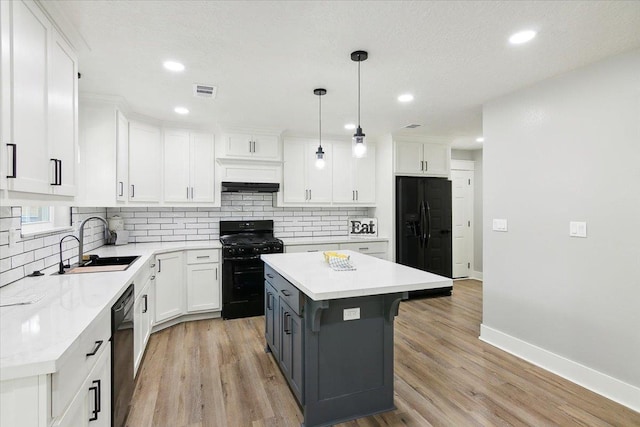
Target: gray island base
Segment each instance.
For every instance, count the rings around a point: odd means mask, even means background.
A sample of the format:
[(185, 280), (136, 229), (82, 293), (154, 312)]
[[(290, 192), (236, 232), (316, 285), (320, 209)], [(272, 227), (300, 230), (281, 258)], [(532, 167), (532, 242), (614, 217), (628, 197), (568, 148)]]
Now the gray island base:
[[(321, 253), (265, 255), (265, 327), (266, 350), (273, 355), (303, 411), (304, 418), (303, 427), (327, 426), (395, 409), (393, 400), (394, 358), (393, 346), (394, 320), (398, 313), (400, 301), (407, 298), (409, 289), (404, 286), (388, 286), (394, 282), (388, 282), (383, 293), (377, 293), (383, 288), (374, 286), (364, 289), (362, 281), (375, 272), (333, 272), (323, 260)], [(359, 254), (351, 258), (358, 268), (372, 267), (409, 269), (410, 268)], [(428, 276), (432, 283), (421, 277), (423, 287), (435, 286), (451, 280), (420, 271)], [(324, 274), (324, 280), (329, 281), (322, 289), (334, 287), (338, 291), (318, 292), (315, 282), (322, 278), (317, 274)], [(397, 275), (385, 278), (385, 272), (380, 269), (379, 281), (398, 279)], [(297, 266), (305, 272), (287, 268), (288, 261)], [(414, 289), (420, 286), (413, 276), (410, 281)], [(349, 283), (335, 283), (345, 280)]]

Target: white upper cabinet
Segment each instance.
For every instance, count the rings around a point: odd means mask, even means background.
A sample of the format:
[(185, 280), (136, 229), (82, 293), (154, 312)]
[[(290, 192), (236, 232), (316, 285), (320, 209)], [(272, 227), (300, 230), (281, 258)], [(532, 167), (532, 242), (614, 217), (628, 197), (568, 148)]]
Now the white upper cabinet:
[(395, 174), (401, 174), (416, 175), (437, 176), (448, 177), (450, 169), (450, 147), (441, 144), (407, 141), (395, 141)]
[(223, 136), (224, 140), (224, 156), (230, 158), (238, 158), (260, 160), (272, 160), (277, 161), (282, 159), (280, 149), (280, 141), (278, 135), (250, 133), (228, 133)]
[(352, 155), (352, 149), (351, 144), (334, 142), (333, 147), (333, 202), (337, 204), (353, 204), (366, 205), (370, 206), (375, 204), (375, 197), (376, 161), (375, 146), (368, 143), (367, 156), (362, 158), (354, 158)]
[(129, 201), (134, 202), (159, 202), (161, 193), (161, 180), (162, 172), (161, 154), (162, 150), (161, 133), (158, 127), (138, 122), (130, 121), (129, 128)]
[(125, 116), (118, 110), (116, 113), (116, 200), (122, 202), (126, 201), (128, 196), (128, 167), (129, 161), (128, 157), (129, 141), (129, 123)]
[(2, 140), (3, 187), (13, 191), (50, 195), (74, 196), (76, 191), (75, 163), (77, 143), (77, 60), (75, 54), (35, 2), (17, 1), (9, 2), (3, 1), (0, 5), (2, 60), (1, 66)]
[(165, 129), (164, 134), (164, 202), (214, 202), (214, 138), (212, 134), (196, 133), (183, 130)]
[(326, 163), (324, 169), (315, 168), (316, 154), (319, 142), (310, 140), (297, 138), (284, 139), (283, 146), (284, 155), (283, 178), (283, 203), (288, 204), (327, 204), (332, 202), (332, 187), (331, 183), (332, 173), (332, 144), (328, 142), (323, 143), (324, 156)]

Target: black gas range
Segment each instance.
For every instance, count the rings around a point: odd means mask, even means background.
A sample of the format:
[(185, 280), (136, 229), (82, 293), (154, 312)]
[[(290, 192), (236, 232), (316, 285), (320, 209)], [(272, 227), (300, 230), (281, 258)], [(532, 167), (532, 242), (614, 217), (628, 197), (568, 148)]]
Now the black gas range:
[(220, 221), (220, 241), (222, 245), (222, 318), (227, 319), (264, 315), (264, 266), (260, 258), (260, 254), (283, 253), (283, 242), (273, 236), (273, 220), (260, 220), (258, 221)]

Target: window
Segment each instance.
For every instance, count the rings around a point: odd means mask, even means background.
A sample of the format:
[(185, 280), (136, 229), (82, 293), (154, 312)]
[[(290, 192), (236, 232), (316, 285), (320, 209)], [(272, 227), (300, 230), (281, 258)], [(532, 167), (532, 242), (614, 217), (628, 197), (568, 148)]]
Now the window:
[(62, 231), (71, 228), (71, 209), (68, 207), (57, 207), (49, 206), (39, 207), (23, 206), (21, 210), (21, 234), (23, 237), (33, 235), (41, 234), (58, 231)]

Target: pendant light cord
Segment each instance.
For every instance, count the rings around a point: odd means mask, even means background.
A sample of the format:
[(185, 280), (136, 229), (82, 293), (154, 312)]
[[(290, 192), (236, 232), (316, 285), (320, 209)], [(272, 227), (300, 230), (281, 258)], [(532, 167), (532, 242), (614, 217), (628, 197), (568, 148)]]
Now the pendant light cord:
[(358, 127), (360, 127), (360, 84), (360, 66), (361, 60), (359, 60), (358, 63)]
[(322, 117), (321, 112), (321, 95), (318, 95), (319, 101), (319, 147), (322, 148), (321, 141), (321, 127), (322, 129), (321, 122), (322, 122), (321, 117)]

